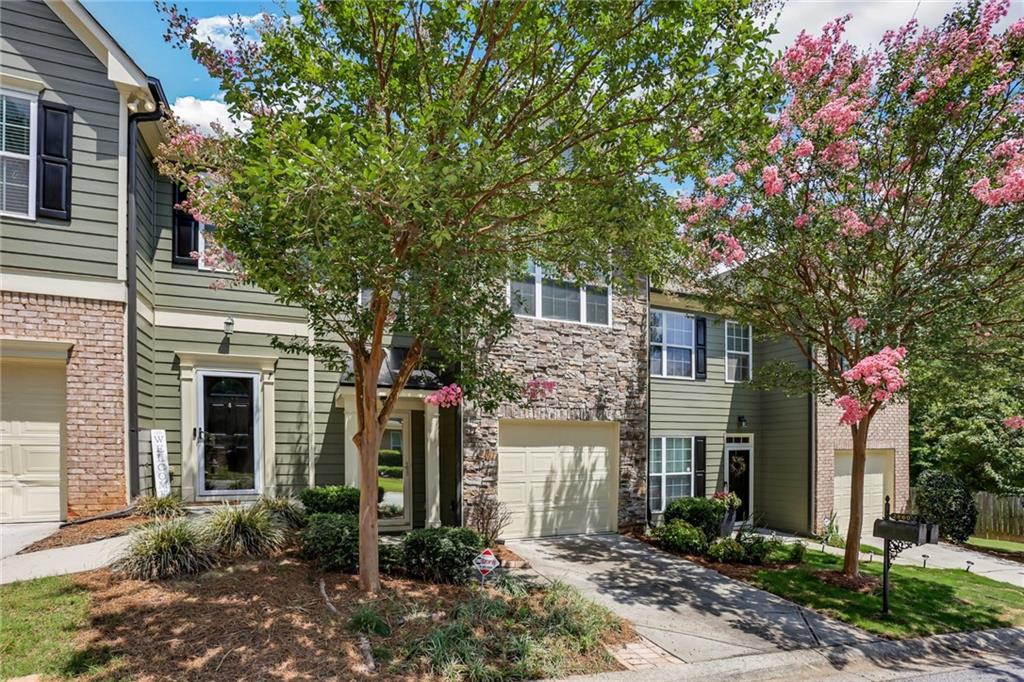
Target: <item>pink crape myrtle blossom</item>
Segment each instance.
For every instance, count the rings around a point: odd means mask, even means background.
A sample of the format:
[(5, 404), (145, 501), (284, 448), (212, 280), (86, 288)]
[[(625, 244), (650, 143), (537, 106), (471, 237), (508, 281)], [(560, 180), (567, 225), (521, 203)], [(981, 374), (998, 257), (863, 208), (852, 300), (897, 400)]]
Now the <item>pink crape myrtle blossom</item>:
[(550, 379), (535, 379), (527, 381), (524, 390), (524, 395), (527, 400), (531, 402), (545, 399), (554, 395), (557, 387), (557, 382)]
[(1003, 420), (1003, 425), (1007, 428), (1013, 430), (1024, 430), (1024, 416), (1020, 415), (1013, 415)]
[(710, 186), (718, 188), (723, 188), (728, 186), (735, 182), (737, 178), (736, 174), (732, 172), (726, 172), (726, 173), (713, 177), (708, 178), (707, 182)]
[(846, 324), (853, 332), (861, 332), (868, 327), (868, 324), (867, 318), (851, 316), (846, 319)]
[(879, 353), (865, 357), (854, 366), (842, 373), (842, 378), (858, 386), (860, 392), (869, 394), (862, 401), (849, 394), (842, 396), (837, 400), (837, 405), (845, 411), (839, 421), (847, 425), (856, 424), (867, 415), (871, 407), (871, 402), (882, 404), (891, 400), (906, 384), (906, 377), (899, 365), (904, 361), (907, 351), (902, 347), (892, 348), (886, 345)]
[(739, 242), (735, 237), (723, 232), (720, 232), (715, 235), (715, 239), (718, 243), (718, 248), (714, 248), (710, 251), (709, 256), (712, 262), (730, 267), (740, 264), (745, 260), (746, 254)]
[(798, 229), (803, 229), (807, 225), (811, 218), (809, 214), (803, 213), (794, 218), (794, 226)]
[(772, 165), (767, 165), (762, 172), (762, 179), (764, 186), (764, 192), (767, 197), (775, 196), (783, 192), (784, 188), (784, 182), (779, 175), (778, 167)]
[(862, 237), (872, 231), (872, 227), (862, 221), (858, 215), (851, 208), (844, 208), (838, 210), (835, 215), (836, 220), (840, 223), (840, 234), (849, 237)]
[(793, 152), (795, 157), (802, 158), (813, 155), (815, 148), (813, 143), (811, 140), (804, 138), (796, 145)]
[(424, 398), (424, 403), (443, 408), (455, 407), (462, 404), (464, 396), (462, 388), (456, 383), (452, 383), (441, 388), (435, 391)]
[(852, 425), (861, 421), (869, 413), (869, 407), (864, 405), (851, 395), (844, 395), (837, 399), (836, 404), (844, 411), (840, 418), (840, 423), (847, 425)]

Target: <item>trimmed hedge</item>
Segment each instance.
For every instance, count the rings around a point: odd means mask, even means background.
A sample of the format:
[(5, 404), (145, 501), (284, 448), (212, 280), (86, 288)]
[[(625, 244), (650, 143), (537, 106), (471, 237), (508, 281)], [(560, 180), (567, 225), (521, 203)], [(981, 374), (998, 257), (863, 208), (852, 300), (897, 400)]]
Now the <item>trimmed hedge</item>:
[(471, 562), (483, 547), (483, 539), (479, 534), (471, 529), (462, 527), (439, 527), (413, 530), (406, 535), (403, 542), (405, 569), (410, 576), (438, 583), (464, 583), (472, 579), (476, 572)]
[(403, 463), (402, 453), (400, 451), (383, 449), (379, 451), (378, 459), (378, 463), (381, 467), (385, 466), (402, 467)]
[(974, 533), (978, 512), (973, 495), (964, 483), (951, 474), (937, 470), (929, 470), (922, 473), (917, 480), (915, 501), (918, 514), (929, 522), (938, 524), (941, 537), (955, 543), (963, 543)]
[(352, 573), (358, 570), (359, 541), (358, 520), (354, 514), (340, 514), (319, 512), (310, 515), (307, 520), (307, 525), (299, 534), (299, 544), (303, 556), (316, 561), (324, 570), (336, 570)]
[(358, 515), (360, 494), (357, 488), (345, 486), (322, 486), (304, 489), (299, 493), (299, 498), (309, 514), (325, 513), (334, 514), (347, 514)]
[(400, 466), (382, 466), (384, 465), (378, 467), (378, 472), (380, 477), (386, 478), (401, 479), (404, 475), (404, 468)]
[(707, 553), (709, 557), (715, 561), (722, 563), (738, 563), (746, 560), (746, 553), (743, 546), (737, 541), (731, 538), (722, 538), (710, 546)]
[(674, 519), (669, 522), (654, 529), (652, 535), (663, 547), (669, 550), (691, 554), (702, 554), (707, 548), (707, 540), (701, 530), (680, 519)]
[(675, 520), (681, 520), (700, 530), (709, 542), (718, 536), (726, 513), (726, 506), (722, 503), (710, 498), (700, 497), (686, 497), (675, 500), (669, 504), (664, 513), (664, 521), (666, 525)]

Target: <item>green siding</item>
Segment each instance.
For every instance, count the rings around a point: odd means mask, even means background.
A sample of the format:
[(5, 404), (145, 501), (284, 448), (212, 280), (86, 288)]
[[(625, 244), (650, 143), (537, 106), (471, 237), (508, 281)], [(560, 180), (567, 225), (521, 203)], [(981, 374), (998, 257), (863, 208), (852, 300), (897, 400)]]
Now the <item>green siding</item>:
[(344, 458), (346, 440), (344, 426), (345, 411), (334, 404), (334, 398), (338, 383), (338, 374), (328, 370), (317, 361), (315, 375), (315, 404), (316, 408), (315, 421), (316, 454), (315, 469), (316, 485), (340, 485), (345, 483)]
[(119, 97), (116, 88), (106, 77), (106, 68), (42, 1), (0, 2), (0, 62), (5, 73), (42, 81), (47, 85), (39, 97), (43, 101), (60, 102), (74, 107), (72, 189), (72, 220), (64, 221), (41, 217), (31, 221), (6, 216), (0, 219), (3, 248), (0, 254), (0, 266), (46, 274), (65, 274), (116, 279), (118, 240), (118, 151)]

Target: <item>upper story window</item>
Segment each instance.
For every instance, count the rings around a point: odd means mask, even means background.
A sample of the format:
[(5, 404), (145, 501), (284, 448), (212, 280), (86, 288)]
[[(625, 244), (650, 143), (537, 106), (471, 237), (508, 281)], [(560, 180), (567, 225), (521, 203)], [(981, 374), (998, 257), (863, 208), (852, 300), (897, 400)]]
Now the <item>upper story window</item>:
[(0, 188), (0, 214), (34, 219), (36, 208), (36, 134), (36, 111), (37, 101), (35, 96), (0, 90)]
[[(175, 208), (173, 218), (172, 245), (172, 259), (174, 263), (188, 265), (197, 265), (199, 260), (198, 255), (201, 251), (200, 234), (203, 226), (195, 220), (189, 212)], [(187, 194), (185, 190), (175, 187), (174, 198), (174, 205), (177, 206), (187, 199)]]
[(611, 295), (609, 286), (591, 285), (582, 286), (550, 276), (531, 260), (527, 266), (527, 270), (523, 275), (512, 280), (510, 284), (510, 298), (513, 313), (520, 316), (569, 321), (606, 326), (610, 324)]
[(737, 322), (726, 321), (725, 326), (726, 354), (726, 382), (744, 382), (751, 380), (752, 362), (752, 329), (750, 325), (743, 325)]
[(652, 376), (694, 378), (695, 321), (693, 316), (682, 313), (660, 310), (650, 310), (650, 371)]

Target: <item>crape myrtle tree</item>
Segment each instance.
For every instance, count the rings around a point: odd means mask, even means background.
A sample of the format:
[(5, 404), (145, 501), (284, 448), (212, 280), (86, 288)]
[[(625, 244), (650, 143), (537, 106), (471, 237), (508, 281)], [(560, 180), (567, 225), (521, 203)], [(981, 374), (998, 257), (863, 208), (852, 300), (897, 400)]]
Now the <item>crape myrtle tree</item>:
[[(335, 369), (351, 367), (356, 393), (360, 471), (360, 583), (365, 590), (378, 590), (377, 454), (387, 419), (406, 382), (428, 353), (454, 372), (458, 381), (433, 399), (443, 406), (458, 404), (463, 395), (485, 409), (522, 396), (524, 377), (507, 377), (489, 364), (487, 350), (511, 330), (507, 282), (532, 259), (565, 280), (634, 284), (644, 273), (665, 271), (678, 253), (671, 202), (652, 177), (666, 172), (691, 173), (704, 155), (745, 126), (760, 120), (770, 63), (763, 9), (746, 0), (573, 2), (300, 2), (296, 14), (233, 23), (233, 47), (225, 51), (197, 36), (196, 21), (174, 6), (164, 6), (169, 40), (186, 49), (219, 81), (230, 113), (244, 124), (239, 132), (205, 137), (176, 122), (163, 154), (162, 171), (188, 190), (181, 207), (214, 228), (208, 239), (216, 245), (201, 257), (307, 311), (315, 339), (277, 340), (286, 351), (309, 352)], [(409, 348), (389, 390), (378, 389), (378, 376), (395, 335)]]
[(856, 576), (861, 531), (866, 447), (873, 418), (906, 386), (908, 353), (920, 359), (949, 348), (976, 348), (1022, 328), (1019, 299), (1024, 285), (1024, 143), (1022, 81), (1024, 74), (1024, 21), (1000, 28), (1010, 2), (997, 0), (958, 6), (935, 29), (921, 29), (913, 22), (887, 33), (877, 48), (863, 53), (841, 39), (848, 16), (829, 23), (819, 35), (801, 34), (773, 66), (786, 91), (767, 134), (757, 127), (708, 168), (697, 192), (678, 201), (686, 233), (711, 303), (763, 333), (789, 336), (807, 360), (809, 370), (779, 363), (764, 366), (758, 380), (764, 385), (819, 392), (836, 401), (853, 439), (852, 491), (843, 573)]

